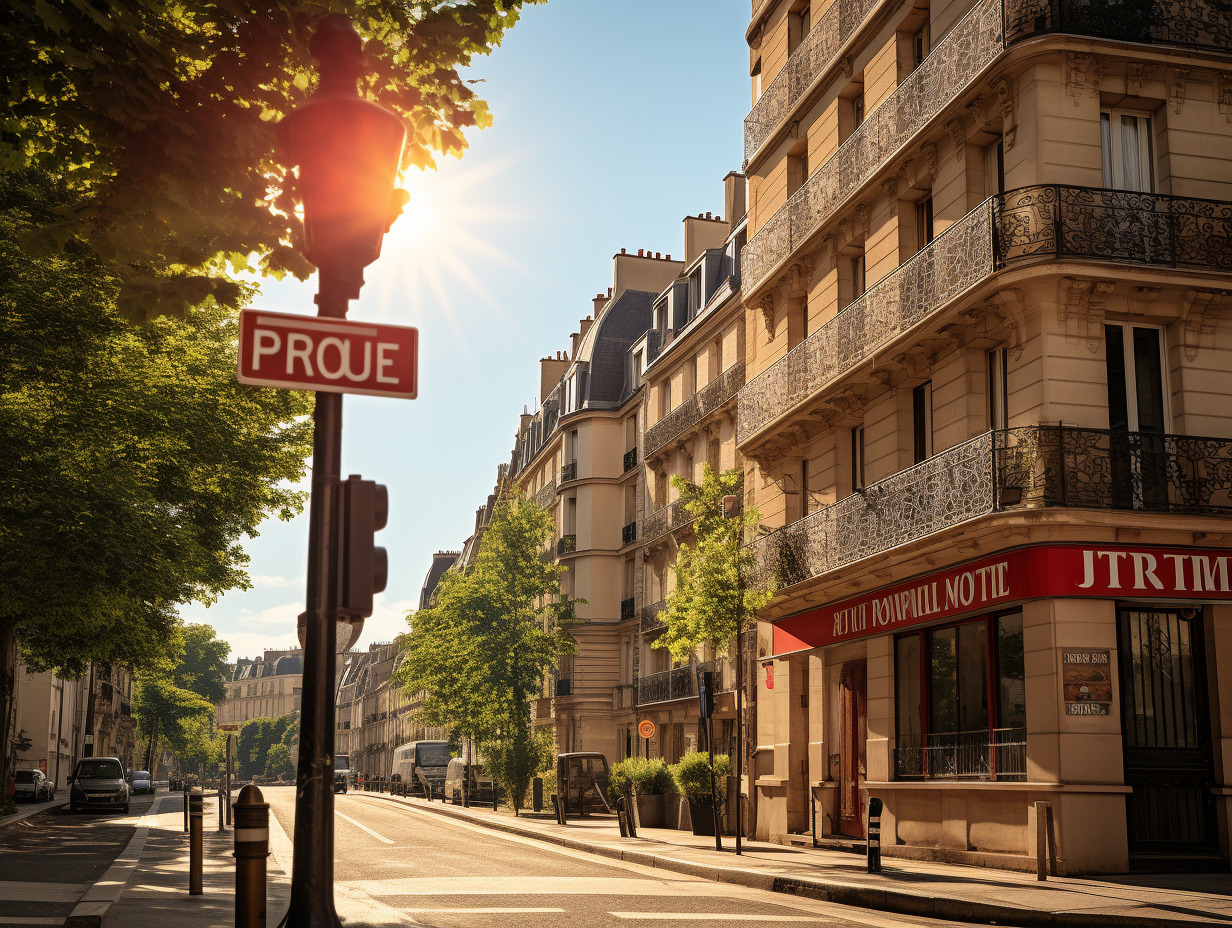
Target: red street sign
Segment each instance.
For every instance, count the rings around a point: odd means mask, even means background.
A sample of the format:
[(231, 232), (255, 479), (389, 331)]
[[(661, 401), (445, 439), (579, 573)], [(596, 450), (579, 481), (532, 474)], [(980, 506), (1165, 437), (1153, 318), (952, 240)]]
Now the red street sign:
[(241, 312), (238, 376), (240, 383), (304, 390), (374, 395), (413, 399), (417, 394), (417, 352), (418, 332), (416, 328), (246, 309)]

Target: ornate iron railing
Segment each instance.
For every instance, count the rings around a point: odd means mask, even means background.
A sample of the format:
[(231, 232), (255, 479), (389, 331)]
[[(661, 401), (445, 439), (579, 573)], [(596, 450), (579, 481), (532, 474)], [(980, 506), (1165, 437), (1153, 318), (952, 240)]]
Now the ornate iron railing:
[(636, 615), (636, 602), (635, 597), (629, 597), (622, 600), (620, 604), (620, 617), (621, 621), (632, 620)]
[(895, 771), (897, 779), (973, 779), (1019, 781), (1026, 779), (1026, 728), (1000, 728), (960, 732), (930, 733), (925, 738), (900, 736), (895, 747)]
[(670, 504), (671, 516), (671, 530), (675, 530), (683, 528), (689, 525), (695, 520), (696, 516), (689, 510), (685, 501), (679, 499)]
[(634, 521), (627, 524), (622, 527), (622, 546), (633, 543), (637, 537), (637, 522)]
[(534, 495), (534, 502), (541, 508), (547, 508), (552, 505), (555, 499), (557, 486), (555, 478), (552, 478)]
[(1232, 203), (1111, 189), (1049, 185), (1017, 189), (995, 198), (995, 251), (997, 268), (1028, 259), (1044, 257), (1087, 258), (1122, 263), (1232, 271)]
[(1232, 12), (1213, 0), (1135, 0), (1098, 4), (1080, 0), (985, 0), (980, 0), (916, 68), (750, 238), (742, 253), (742, 276), (746, 294), (762, 284), (776, 267), (825, 223), (894, 156), (954, 100), (1012, 43), (1045, 32), (1060, 32), (1205, 49), (1232, 50)]
[(571, 553), (576, 551), (576, 534), (569, 534), (561, 536), (557, 543), (556, 552), (558, 557), (567, 553)]
[(744, 366), (742, 362), (734, 365), (683, 402), (647, 431), (644, 440), (646, 455), (652, 455), (665, 445), (696, 426), (708, 416), (723, 406), (737, 393), (744, 382)]
[(640, 625), (641, 632), (646, 633), (657, 632), (664, 629), (665, 625), (660, 616), (665, 607), (665, 601), (660, 600), (644, 607), (641, 614)]
[(940, 235), (750, 382), (738, 393), (738, 442), (743, 443), (766, 428), (771, 422), (811, 399), (865, 359), (962, 296), (999, 269), (1013, 264), (1056, 258), (1085, 258), (1113, 262), (1232, 271), (1232, 203), (1094, 188), (1049, 185), (1021, 188), (986, 200)]
[(638, 681), (638, 705), (640, 706), (697, 696), (696, 673), (698, 669), (713, 669), (710, 663), (695, 665), (689, 665), (641, 677)]
[(630, 449), (624, 454), (623, 463), (623, 472), (627, 473), (637, 465), (638, 461), (638, 449), (635, 447)]
[(757, 577), (770, 580), (777, 588), (791, 585), (991, 512), (994, 506), (994, 484), (992, 475), (993, 437), (991, 431), (947, 450), (765, 536), (753, 543)]
[(1004, 50), (1001, 0), (982, 0), (939, 42), (921, 64), (865, 120), (752, 236), (741, 253), (742, 277), (746, 294), (764, 282), (772, 270), (836, 213), (837, 209), (869, 181), (887, 160), (933, 120), (955, 96)]
[(882, 0), (836, 0), (820, 14), (809, 33), (790, 56), (787, 62), (762, 93), (744, 121), (746, 159), (751, 158), (794, 108), (797, 102), (836, 62), (836, 54), (860, 28)]
[(572, 461), (561, 468), (560, 482), (563, 483), (577, 479), (577, 460)]
[(642, 522), (641, 537), (644, 543), (650, 542), (667, 533), (670, 528), (670, 507), (665, 506), (643, 517)]

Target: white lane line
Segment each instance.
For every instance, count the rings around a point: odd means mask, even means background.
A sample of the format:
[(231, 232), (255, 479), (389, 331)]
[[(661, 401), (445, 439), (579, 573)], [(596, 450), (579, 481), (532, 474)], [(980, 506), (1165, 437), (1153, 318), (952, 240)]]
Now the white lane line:
[(606, 895), (623, 897), (638, 896), (679, 896), (683, 890), (675, 881), (619, 877), (527, 876), (472, 876), (450, 877), (394, 878), (376, 880), (348, 881), (347, 885), (377, 897), (408, 896), (520, 896), (545, 895)]
[(335, 811), (336, 815), (381, 841), (391, 845), (395, 843), (393, 840), (387, 838), (363, 824), (348, 816), (336, 810)]
[(797, 922), (816, 922), (822, 919), (816, 916), (802, 916), (743, 913), (739, 914), (725, 913), (707, 913), (685, 912), (668, 913), (652, 912), (608, 912), (607, 914), (620, 919), (637, 920), (680, 920), (701, 921), (713, 920), (732, 921)]
[(476, 907), (472, 908), (461, 907), (457, 908), (399, 908), (400, 912), (412, 915), (468, 914), (563, 914), (566, 910), (562, 908)]

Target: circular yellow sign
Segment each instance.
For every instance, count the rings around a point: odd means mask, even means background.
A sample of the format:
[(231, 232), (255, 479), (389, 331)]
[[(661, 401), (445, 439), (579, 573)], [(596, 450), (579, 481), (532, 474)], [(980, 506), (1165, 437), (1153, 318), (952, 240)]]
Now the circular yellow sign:
[(640, 736), (646, 739), (650, 739), (654, 736), (656, 729), (654, 722), (648, 719), (640, 721), (637, 729)]

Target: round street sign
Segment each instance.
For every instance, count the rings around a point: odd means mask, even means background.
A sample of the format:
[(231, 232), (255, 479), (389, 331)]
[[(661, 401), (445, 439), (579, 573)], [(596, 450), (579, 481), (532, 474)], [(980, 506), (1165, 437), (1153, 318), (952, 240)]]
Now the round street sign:
[(649, 740), (654, 736), (656, 729), (654, 722), (649, 719), (644, 719), (638, 723), (638, 734), (643, 738)]

